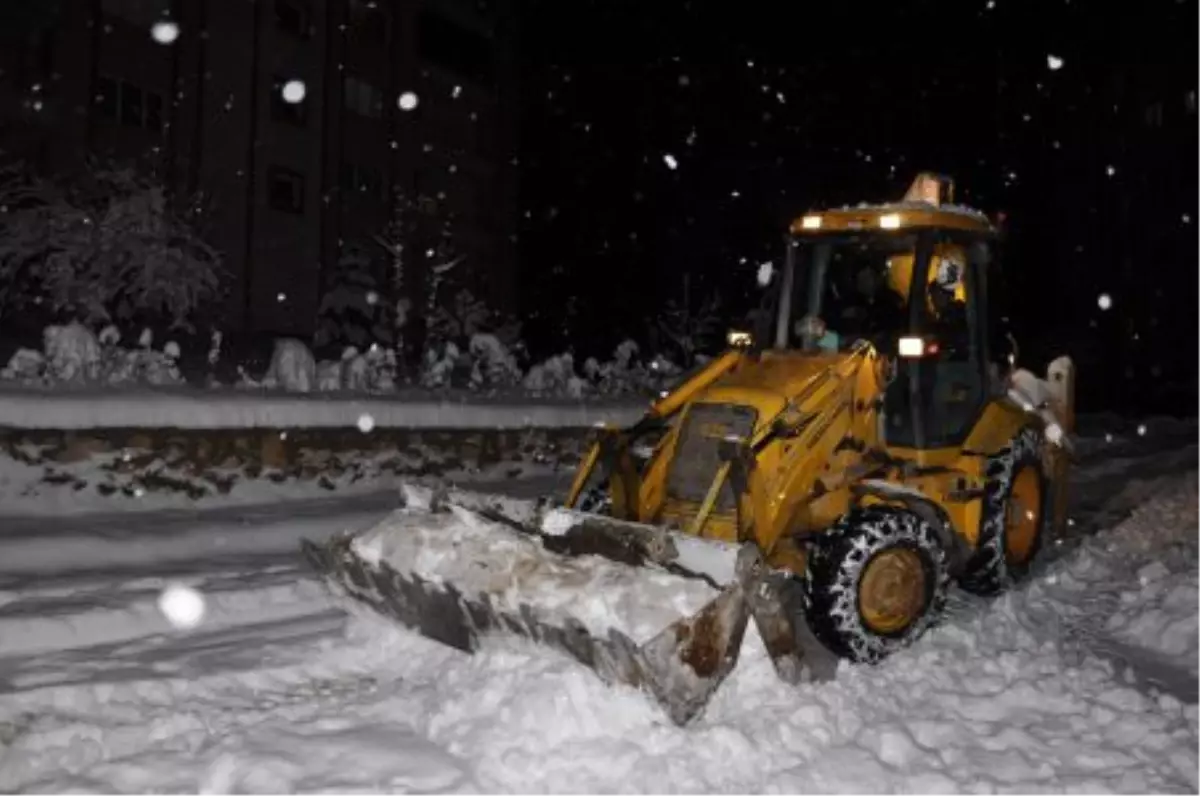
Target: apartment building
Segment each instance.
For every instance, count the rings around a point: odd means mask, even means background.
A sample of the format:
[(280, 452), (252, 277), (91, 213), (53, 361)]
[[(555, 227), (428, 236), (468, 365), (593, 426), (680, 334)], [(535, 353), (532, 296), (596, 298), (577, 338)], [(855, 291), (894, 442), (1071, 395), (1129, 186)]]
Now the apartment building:
[[(63, 0), (60, 19), (42, 34), (0, 52), (1, 148), (31, 160), (48, 173), (68, 166), (88, 151), (131, 159), (154, 153), (166, 178), (182, 192), (203, 191), (211, 207), (207, 228), (210, 241), (224, 252), (231, 282), (227, 319), (233, 329), (307, 335), (313, 328), (324, 277), (337, 261), (340, 240), (368, 239), (389, 221), (394, 191), (430, 197), (454, 217), (455, 242), (473, 287), (499, 307), (511, 307), (516, 224), (515, 139), (517, 117), (511, 19), (503, 0)], [(414, 251), (404, 277), (411, 290), (421, 289), (427, 264)], [(178, 36), (165, 45), (150, 32), (166, 20)]]

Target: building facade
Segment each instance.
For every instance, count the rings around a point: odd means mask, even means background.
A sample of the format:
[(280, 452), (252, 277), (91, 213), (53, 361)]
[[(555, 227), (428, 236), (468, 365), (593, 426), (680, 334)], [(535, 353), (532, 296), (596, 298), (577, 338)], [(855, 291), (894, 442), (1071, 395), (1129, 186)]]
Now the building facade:
[[(226, 324), (245, 331), (305, 335), (313, 330), (323, 284), (346, 240), (370, 241), (391, 219), (395, 195), (427, 197), (453, 219), (454, 241), (474, 289), (500, 308), (511, 307), (516, 225), (515, 139), (517, 119), (511, 19), (502, 3), (479, 0), (63, 0), (56, 25), (0, 53), (0, 84), (4, 121), (0, 142), (7, 157), (21, 157), (48, 174), (69, 167), (88, 152), (127, 160), (152, 155), (163, 176), (180, 194), (204, 193), (207, 213), (206, 238), (224, 253), (229, 287)], [(423, 284), (424, 252), (409, 251), (404, 282), (415, 291)]]

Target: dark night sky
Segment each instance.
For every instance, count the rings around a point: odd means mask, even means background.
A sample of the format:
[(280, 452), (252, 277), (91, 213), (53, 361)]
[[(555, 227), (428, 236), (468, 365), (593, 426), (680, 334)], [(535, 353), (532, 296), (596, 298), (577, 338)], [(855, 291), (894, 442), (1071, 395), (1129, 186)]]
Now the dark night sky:
[[(685, 271), (697, 291), (720, 291), (733, 314), (748, 307), (756, 264), (779, 254), (785, 221), (814, 206), (898, 198), (918, 170), (943, 170), (957, 178), (960, 201), (1010, 215), (1006, 281), (1016, 297), (1017, 331), (1032, 366), (1066, 349), (1078, 359), (1083, 386), (1119, 381), (1107, 394), (1130, 398), (1146, 378), (1186, 383), (1185, 404), (1195, 408), (1197, 260), (1196, 2), (1149, 0), (1133, 5), (1077, 0), (973, 0), (824, 4), (527, 0), (522, 3), (522, 191), (526, 213), (521, 234), (527, 336), (561, 345), (562, 315), (573, 305), (578, 354), (607, 354), (623, 336), (640, 336), (665, 299), (681, 292)], [(1114, 298), (1108, 313), (1096, 306), (1102, 292)], [(1162, 126), (1146, 122), (1161, 102)]]

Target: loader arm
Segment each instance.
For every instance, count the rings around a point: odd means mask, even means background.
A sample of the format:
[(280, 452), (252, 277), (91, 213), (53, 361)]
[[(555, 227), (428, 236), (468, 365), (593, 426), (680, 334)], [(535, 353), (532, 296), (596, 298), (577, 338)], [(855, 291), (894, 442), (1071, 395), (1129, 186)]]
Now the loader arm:
[[(722, 447), (723, 466), (717, 472), (709, 495), (713, 497), (727, 478), (737, 496), (737, 541), (754, 541), (773, 565), (783, 565), (797, 550), (781, 549), (779, 544), (814, 524), (810, 504), (827, 496), (844, 492), (847, 485), (887, 466), (878, 445), (874, 409), (879, 387), (874, 348), (865, 344), (842, 361), (812, 376), (778, 414), (759, 427), (750, 439), (729, 438)], [(714, 502), (706, 499), (689, 531), (701, 536)], [(780, 443), (774, 456), (765, 455), (769, 446)]]
[[(773, 567), (803, 571), (804, 533), (818, 532), (846, 510), (850, 485), (887, 467), (887, 458), (878, 442), (875, 415), (876, 398), (880, 392), (874, 347), (862, 346), (847, 359), (812, 378), (789, 404), (752, 438), (728, 443), (724, 455), (732, 464), (728, 476), (738, 497), (738, 540), (753, 540)], [(766, 449), (779, 442), (775, 456), (766, 456)]]
[(598, 428), (595, 438), (576, 473), (564, 504), (565, 508), (575, 508), (584, 490), (590, 481), (597, 465), (602, 465), (608, 473), (614, 516), (632, 519), (637, 517), (638, 476), (628, 449), (631, 443), (647, 432), (661, 427), (697, 396), (738, 365), (746, 355), (741, 349), (730, 348), (698, 370), (669, 392), (653, 402), (643, 416), (631, 427), (624, 429), (602, 426)]

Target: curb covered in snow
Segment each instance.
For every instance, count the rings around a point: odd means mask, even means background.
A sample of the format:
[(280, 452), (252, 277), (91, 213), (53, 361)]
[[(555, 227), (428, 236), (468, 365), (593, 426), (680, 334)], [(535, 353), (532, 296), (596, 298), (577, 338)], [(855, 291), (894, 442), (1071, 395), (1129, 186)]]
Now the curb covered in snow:
[(325, 395), (273, 395), (212, 392), (133, 392), (71, 393), (16, 390), (0, 391), (0, 427), (32, 429), (169, 428), (190, 429), (247, 428), (341, 428), (361, 426), (360, 420), (368, 416), (369, 428), (456, 429), (585, 428), (603, 422), (626, 424), (638, 419), (646, 405), (640, 402), (600, 403), (564, 401), (520, 401), (511, 399), (441, 400), (393, 400), (371, 397), (332, 397)]

